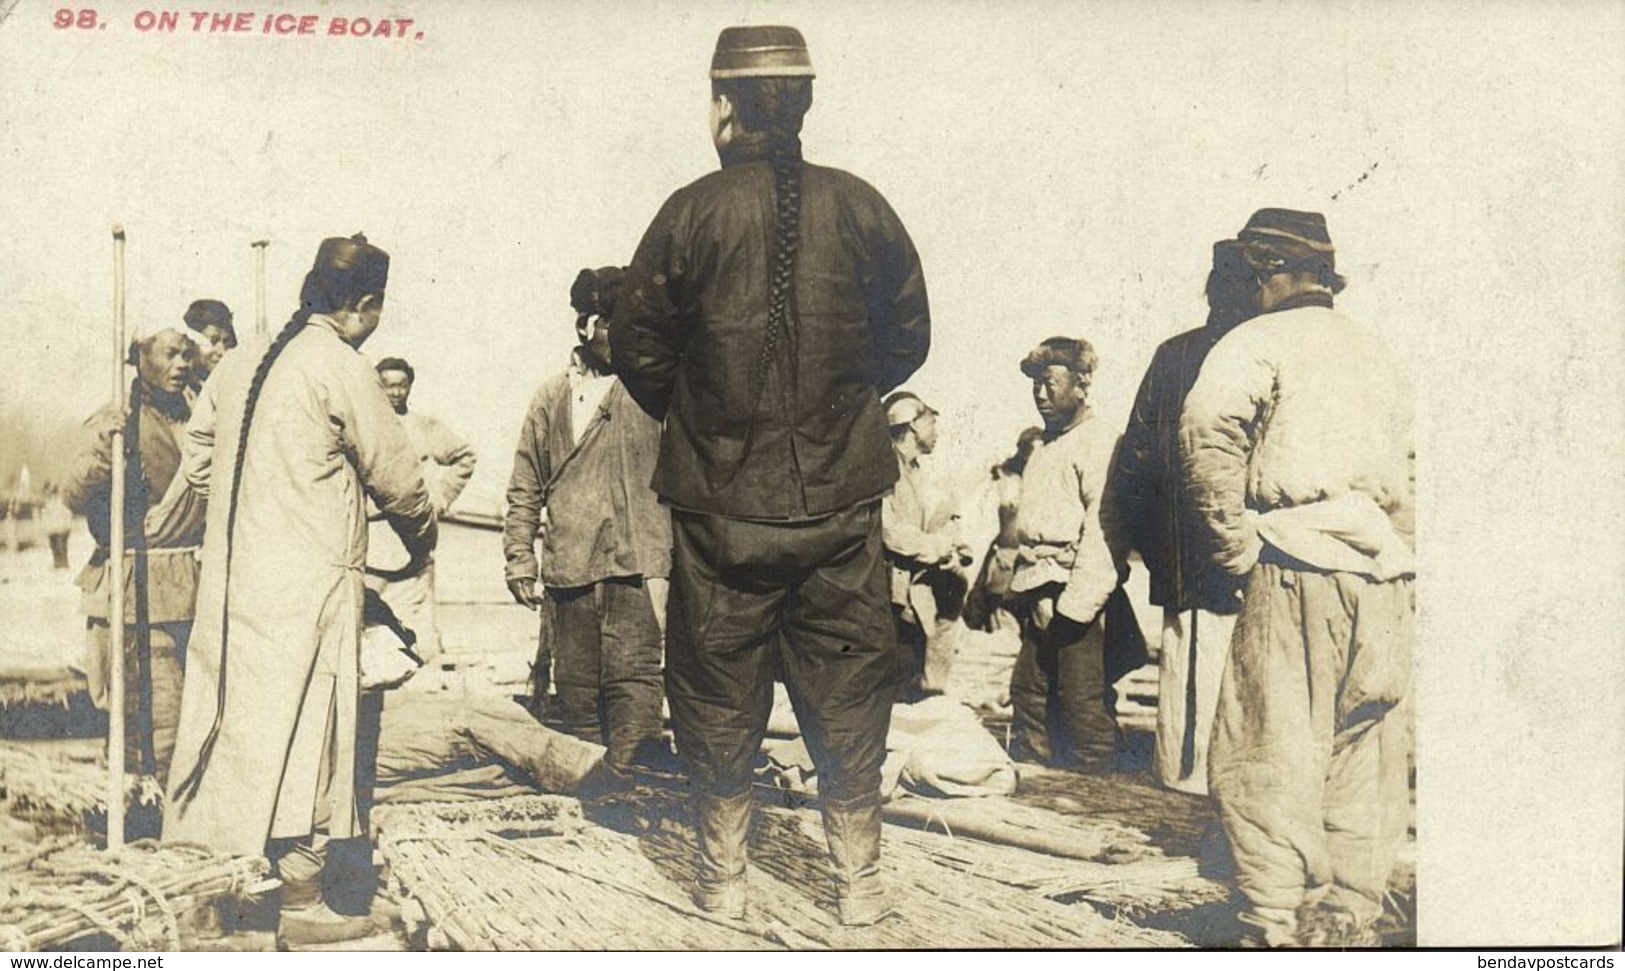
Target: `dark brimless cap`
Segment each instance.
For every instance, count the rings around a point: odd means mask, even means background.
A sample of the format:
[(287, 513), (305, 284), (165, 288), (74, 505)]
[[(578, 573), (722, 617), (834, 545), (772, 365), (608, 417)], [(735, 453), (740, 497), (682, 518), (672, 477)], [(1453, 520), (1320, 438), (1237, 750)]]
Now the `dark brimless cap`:
[(350, 294), (363, 294), (383, 291), (387, 283), (390, 259), (386, 252), (370, 244), (364, 234), (358, 233), (349, 238), (335, 237), (324, 239), (319, 248), (311, 272), (327, 280), (344, 284), (344, 290)]
[(1254, 213), (1236, 238), (1244, 252), (1257, 269), (1335, 271), (1335, 250), (1329, 235), (1324, 215), (1318, 213), (1266, 207)]
[(743, 26), (726, 28), (719, 35), (710, 70), (710, 80), (773, 77), (815, 77), (805, 40), (799, 30), (785, 26)]
[(596, 270), (582, 269), (571, 286), (570, 297), (572, 308), (580, 315), (610, 316), (617, 300), (625, 271), (621, 266), (606, 266)]

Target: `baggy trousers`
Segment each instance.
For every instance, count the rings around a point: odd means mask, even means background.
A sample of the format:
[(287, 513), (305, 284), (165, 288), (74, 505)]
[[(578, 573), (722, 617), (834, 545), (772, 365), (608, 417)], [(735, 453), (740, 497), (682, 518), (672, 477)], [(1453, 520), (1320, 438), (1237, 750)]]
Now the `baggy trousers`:
[(1030, 602), (1020, 606), (1021, 646), (1011, 677), (1010, 692), (1012, 707), (1012, 757), (1052, 765), (1069, 765), (1098, 770), (1110, 767), (1115, 747), (1115, 728), (1108, 714), (1104, 668), (1104, 617), (1084, 625), (1057, 613), (1044, 630), (1034, 620)]
[[(185, 654), (192, 628), (191, 620), (149, 625), (148, 679), (144, 682), (140, 676), (140, 643), (136, 626), (126, 626), (124, 644), (125, 763), (128, 771), (141, 772), (149, 752), (153, 762), (153, 773), (161, 786), (166, 787), (178, 730), (183, 689)], [(109, 707), (111, 632), (105, 621), (95, 617), (87, 622), (91, 673), (87, 677), (94, 705), (105, 710)], [(143, 736), (142, 710), (150, 717), (150, 736)]]
[(585, 587), (547, 590), (543, 607), (543, 637), (548, 639), (553, 661), (553, 683), (557, 694), (551, 713), (572, 735), (606, 745), (608, 764), (623, 770), (634, 762), (640, 742), (662, 738), (661, 687), (662, 637), (646, 585), (638, 578), (615, 578)]
[(844, 800), (877, 795), (897, 680), (895, 640), (878, 500), (802, 524), (764, 524), (673, 510), (674, 560), (669, 612), (666, 684), (676, 741), (695, 785), (702, 793), (727, 798), (747, 791), (772, 707), (774, 677), (781, 673), (826, 799)]
[(1407, 579), (1378, 584), (1355, 574), (1318, 572), (1264, 561), (1251, 570), (1220, 694), (1209, 760), (1210, 786), (1236, 857), (1239, 886), (1251, 905), (1254, 922), (1291, 928), (1295, 911), (1307, 902), (1337, 907), (1365, 921), (1379, 916), (1386, 883), (1409, 820), (1407, 765), (1411, 736), (1406, 701), (1411, 681), (1414, 632), (1413, 584)]
[(900, 701), (913, 701), (928, 695), (945, 693), (948, 688), (953, 664), (958, 652), (960, 621), (969, 587), (963, 576), (948, 571), (932, 570), (908, 586), (908, 607), (892, 605), (899, 652)]

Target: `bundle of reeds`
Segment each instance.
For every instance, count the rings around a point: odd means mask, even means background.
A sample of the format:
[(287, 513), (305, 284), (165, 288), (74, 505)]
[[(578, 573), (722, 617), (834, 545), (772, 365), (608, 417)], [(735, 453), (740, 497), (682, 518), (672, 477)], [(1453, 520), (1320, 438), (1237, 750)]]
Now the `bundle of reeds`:
[(62, 707), (67, 707), (74, 696), (87, 690), (84, 676), (65, 668), (47, 668), (43, 669), (9, 669), (0, 673), (0, 709), (19, 707), (28, 705)]
[(126, 950), (180, 950), (182, 917), (196, 906), (225, 896), (246, 896), (275, 885), (266, 881), (266, 860), (225, 857), (197, 847), (141, 841), (112, 856), (81, 843), (52, 849), (9, 864), (3, 873), (4, 896), (0, 896), (0, 950), (38, 950), (60, 948), (86, 938), (104, 936)]
[(688, 901), (695, 850), (685, 802), (675, 791), (645, 789), (584, 805), (563, 797), (535, 797), (520, 805), (487, 803), (389, 808), (375, 817), (379, 845), (402, 894), (419, 902), (429, 945), (475, 949), (534, 948), (713, 948), (1170, 947), (1188, 943), (1178, 935), (1105, 919), (1089, 908), (1057, 903), (1013, 880), (989, 878), (986, 869), (1018, 871), (1023, 861), (1037, 865), (1031, 883), (1058, 878), (1057, 865), (1071, 863), (1009, 847), (886, 827), (883, 866), (897, 905), (897, 915), (870, 928), (843, 928), (837, 923), (821, 825), (814, 811), (759, 804), (752, 840), (751, 916), (737, 924), (698, 912)]
[[(107, 812), (105, 761), (98, 756), (44, 752), (0, 746), (0, 802), (11, 815), (52, 824), (61, 829), (80, 830), (92, 827)], [(153, 776), (127, 775), (127, 805), (161, 806), (163, 797), (161, 788)]]

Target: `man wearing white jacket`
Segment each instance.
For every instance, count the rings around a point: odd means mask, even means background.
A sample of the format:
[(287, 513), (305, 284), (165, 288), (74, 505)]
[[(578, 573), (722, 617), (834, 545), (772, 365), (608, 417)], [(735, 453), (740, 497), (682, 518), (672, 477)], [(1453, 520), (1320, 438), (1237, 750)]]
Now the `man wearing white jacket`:
[(1236, 858), (1238, 881), (1250, 907), (1244, 917), (1266, 945), (1358, 945), (1379, 943), (1372, 929), (1407, 821), (1408, 700), (1414, 635), (1412, 407), (1410, 389), (1390, 352), (1374, 334), (1331, 309), (1341, 286), (1323, 216), (1316, 214), (1269, 208), (1255, 213), (1236, 240), (1255, 275), (1258, 313), (1216, 343), (1184, 405), (1180, 432), (1182, 461), (1214, 564), (1248, 581), (1220, 694), (1209, 762), (1209, 783)]

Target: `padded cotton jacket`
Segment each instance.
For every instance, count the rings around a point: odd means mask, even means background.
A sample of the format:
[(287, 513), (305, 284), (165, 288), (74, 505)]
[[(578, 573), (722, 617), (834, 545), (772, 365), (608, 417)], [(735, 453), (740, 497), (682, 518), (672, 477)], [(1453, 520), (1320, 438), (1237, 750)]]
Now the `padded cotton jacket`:
[(1369, 496), (1387, 516), (1395, 535), (1414, 544), (1414, 463), (1410, 387), (1389, 351), (1376, 335), (1328, 307), (1304, 306), (1258, 316), (1234, 328), (1213, 347), (1185, 404), (1181, 422), (1181, 450), (1192, 499), (1204, 526), (1213, 562), (1235, 575), (1244, 574), (1256, 561), (1262, 546), (1254, 514), (1338, 499), (1355, 492)]
[(803, 165), (800, 235), (788, 321), (776, 351), (761, 369), (761, 351), (767, 330), (774, 225), (774, 181), (766, 144), (747, 136), (730, 143), (721, 169), (672, 194), (648, 229), (632, 262), (611, 337), (615, 369), (633, 396), (667, 421), (652, 485), (662, 498), (676, 507), (748, 520), (787, 521), (814, 519), (883, 495), (898, 477), (880, 399), (923, 364), (931, 341), (928, 302), (919, 257), (900, 220), (877, 191), (849, 173), (810, 164)]

